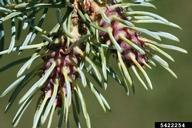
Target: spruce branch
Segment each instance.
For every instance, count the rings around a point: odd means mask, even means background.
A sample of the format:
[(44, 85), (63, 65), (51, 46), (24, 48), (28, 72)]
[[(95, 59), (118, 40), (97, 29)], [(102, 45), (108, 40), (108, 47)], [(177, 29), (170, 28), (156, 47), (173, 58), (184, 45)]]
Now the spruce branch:
[[(17, 64), (23, 63), (16, 75), (17, 79), (10, 84), (1, 94), (0, 97), (3, 97), (12, 92), (5, 110), (6, 112), (13, 105), (18, 95), (29, 82), (35, 80), (22, 97), (20, 97), (19, 103), (20, 107), (16, 113), (12, 121), (14, 128), (18, 125), (25, 111), (32, 101), (37, 92), (41, 92), (35, 113), (32, 127), (35, 128), (45, 125), (45, 123), (48, 119), (48, 128), (51, 127), (54, 111), (59, 110), (59, 116), (58, 127), (70, 127), (69, 114), (73, 113), (75, 123), (78, 128), (81, 128), (80, 114), (83, 114), (87, 127), (91, 128), (91, 120), (87, 108), (85, 96), (81, 90), (86, 87), (93, 93), (104, 112), (112, 110), (107, 101), (101, 93), (98, 88), (107, 89), (108, 78), (111, 77), (120, 85), (125, 89), (127, 95), (135, 91), (133, 78), (136, 77), (141, 84), (146, 90), (153, 89), (152, 83), (147, 73), (146, 68), (152, 69), (157, 63), (161, 66), (176, 78), (178, 77), (170, 68), (167, 60), (175, 61), (173, 57), (166, 52), (167, 49), (187, 54), (186, 50), (177, 46), (162, 43), (162, 39), (167, 39), (171, 41), (179, 42), (179, 39), (173, 34), (159, 30), (155, 30), (150, 28), (145, 28), (145, 24), (165, 25), (173, 28), (182, 29), (178, 25), (152, 12), (143, 11), (138, 7), (147, 8), (156, 8), (151, 2), (151, 0), (134, 0), (125, 2), (120, 0), (46, 0), (24, 0), (0, 0), (0, 56), (7, 54), (18, 53), (17, 56), (26, 55), (25, 51), (29, 50), (33, 52), (29, 57), (20, 59), (4, 66), (0, 67), (0, 71), (4, 71)], [(54, 26), (51, 30), (47, 30), (46, 26), (49, 26), (48, 16), (52, 13), (56, 14), (52, 18), (56, 19)], [(118, 67), (118, 70), (110, 66), (110, 57), (113, 56), (114, 61)], [(5, 31), (5, 29), (10, 29), (10, 37)], [(9, 42), (4, 42), (7, 38), (11, 38)], [(10, 28), (5, 25), (10, 24)], [(144, 27), (139, 27), (142, 23)], [(41, 61), (38, 65), (35, 64)]]

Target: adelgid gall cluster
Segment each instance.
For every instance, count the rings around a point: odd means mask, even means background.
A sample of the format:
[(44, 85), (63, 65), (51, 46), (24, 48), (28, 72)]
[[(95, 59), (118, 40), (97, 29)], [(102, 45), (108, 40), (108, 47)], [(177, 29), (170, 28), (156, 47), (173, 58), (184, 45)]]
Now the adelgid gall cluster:
[[(8, 1), (1, 0), (0, 3), (0, 12), (1, 16), (0, 21), (0, 56), (2, 57), (6, 54), (16, 53), (18, 57), (24, 55), (26, 51), (32, 51), (33, 54), (26, 59), (17, 60), (17, 63), (23, 63), (17, 73), (17, 79), (13, 82), (1, 94), (1, 98), (10, 93), (12, 93), (6, 106), (5, 111), (9, 110), (24, 87), (28, 88), (24, 95), (20, 97), (19, 102), (20, 106), (13, 119), (13, 127), (17, 126), (27, 108), (31, 103), (36, 93), (40, 92), (39, 100), (37, 104), (32, 127), (35, 128), (43, 126), (48, 120), (47, 127), (50, 128), (52, 123), (54, 112), (58, 110), (58, 127), (70, 127), (69, 115), (72, 114), (77, 127), (81, 128), (81, 113), (83, 115), (88, 128), (92, 127), (84, 96), (81, 90), (86, 86), (93, 93), (104, 111), (108, 111), (111, 109), (104, 96), (100, 93), (98, 88), (107, 89), (108, 76), (116, 80), (118, 84), (122, 85), (129, 96), (130, 90), (134, 88), (132, 79), (136, 77), (146, 90), (153, 89), (152, 83), (146, 72), (146, 68), (152, 69), (152, 66), (160, 65), (175, 77), (177, 78), (176, 74), (171, 70), (168, 63), (165, 59), (175, 61), (165, 50), (167, 49), (187, 53), (187, 51), (179, 47), (161, 42), (162, 37), (173, 41), (180, 42), (177, 37), (169, 33), (158, 30), (156, 31), (150, 28), (138, 27), (142, 24), (149, 24), (164, 25), (176, 28), (181, 29), (179, 26), (152, 12), (142, 11), (141, 8), (157, 8), (147, 0), (138, 1), (92, 0), (47, 0), (49, 1), (40, 0), (22, 1), (24, 0)], [(55, 25), (50, 31), (46, 29), (46, 25), (50, 25), (47, 19), (49, 13), (55, 13), (54, 17), (56, 20)], [(115, 56), (116, 62), (118, 69), (111, 67), (109, 59), (111, 55)], [(7, 24), (10, 24), (11, 35), (10, 42), (5, 42), (7, 35)], [(36, 81), (32, 84), (29, 84), (31, 81)]]

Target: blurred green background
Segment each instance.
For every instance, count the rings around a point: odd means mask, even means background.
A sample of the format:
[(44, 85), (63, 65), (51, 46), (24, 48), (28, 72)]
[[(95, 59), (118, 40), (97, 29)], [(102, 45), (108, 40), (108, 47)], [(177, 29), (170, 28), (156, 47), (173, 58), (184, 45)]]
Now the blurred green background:
[[(179, 78), (175, 80), (173, 77), (160, 67), (159, 68), (149, 72), (149, 75), (153, 83), (154, 87), (154, 91), (145, 91), (143, 87), (138, 83), (136, 83), (136, 94), (127, 97), (124, 91), (120, 86), (114, 85), (118, 83), (116, 83), (112, 80), (109, 81), (109, 86), (107, 90), (104, 94), (112, 107), (112, 112), (104, 113), (95, 99), (95, 97), (89, 94), (86, 98), (88, 109), (90, 113), (93, 128), (154, 128), (154, 121), (192, 121), (192, 76), (192, 55), (191, 51), (192, 47), (192, 0), (157, 0), (153, 3), (159, 8), (154, 11), (168, 19), (180, 25), (183, 29), (182, 31), (170, 28), (166, 28), (169, 32), (173, 33), (181, 39), (181, 43), (176, 44), (188, 50), (189, 54), (187, 55), (182, 54), (173, 52), (169, 52), (175, 57), (176, 63), (170, 63), (171, 67), (177, 74)], [(4, 114), (3, 112), (6, 105), (9, 97), (7, 97), (0, 99), (0, 128), (12, 128), (11, 122), (18, 107), (17, 103), (14, 104), (12, 109), (8, 113)], [(8, 82), (9, 83), (15, 79), (15, 75), (17, 68), (14, 67), (10, 70), (6, 72), (0, 73), (0, 93), (6, 88)], [(19, 125), (18, 128), (27, 128), (32, 126), (32, 122), (34, 111), (35, 102), (34, 101), (26, 112)], [(0, 66), (5, 65), (1, 60)], [(172, 43), (174, 42), (169, 42), (166, 40), (167, 43)], [(9, 59), (15, 59), (13, 57)]]

